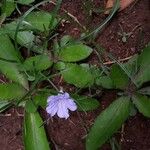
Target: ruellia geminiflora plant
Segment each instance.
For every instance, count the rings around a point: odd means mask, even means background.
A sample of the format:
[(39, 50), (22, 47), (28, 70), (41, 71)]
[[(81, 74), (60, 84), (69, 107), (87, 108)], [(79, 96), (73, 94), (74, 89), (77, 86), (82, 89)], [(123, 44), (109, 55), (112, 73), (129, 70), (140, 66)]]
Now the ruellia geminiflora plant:
[[(108, 68), (104, 66), (100, 67), (92, 65), (85, 61), (94, 51), (92, 40), (90, 38), (91, 46), (87, 41), (89, 40), (86, 38), (91, 36), (95, 37), (100, 29), (107, 23), (117, 9), (118, 0), (114, 7), (110, 16), (106, 19), (102, 25), (90, 33), (83, 35), (78, 39), (74, 39), (67, 35), (60, 37), (58, 36), (57, 29), (62, 18), (57, 14), (60, 7), (61, 1), (57, 1), (54, 11), (51, 13), (35, 8), (49, 1), (43, 1), (34, 5), (23, 14), (11, 21), (10, 22), (9, 17), (16, 7), (19, 12), (18, 4), (22, 5), (27, 5), (35, 1), (31, 0), (24, 1), (18, 0), (17, 2), (11, 1), (4, 1), (1, 6), (0, 39), (0, 71), (8, 80), (0, 84), (0, 113), (13, 106), (18, 107), (23, 107), (25, 111), (23, 131), (24, 133), (24, 145), (26, 150), (50, 150), (50, 145), (47, 139), (46, 132), (44, 128), (44, 123), (47, 121), (43, 121), (38, 110), (41, 108), (45, 110), (50, 118), (57, 115), (60, 118), (68, 119), (70, 116), (70, 111), (91, 111), (100, 107), (100, 102), (96, 99), (97, 91), (104, 89), (114, 90), (115, 88), (118, 92), (118, 98), (112, 102), (109, 107), (102, 111), (95, 121), (88, 134), (86, 140), (86, 150), (95, 150), (102, 146), (105, 142), (111, 138), (116, 131), (120, 129), (121, 125), (127, 120), (130, 115), (136, 115), (137, 110), (146, 117), (150, 117), (149, 83), (150, 79), (149, 65), (150, 49), (149, 45), (138, 55), (133, 56), (127, 63), (121, 63), (118, 61)], [(58, 87), (56, 83), (53, 83), (53, 79), (60, 75), (68, 86), (76, 87), (73, 92), (64, 91), (63, 87)], [(90, 91), (95, 94), (88, 92), (88, 96), (81, 93), (82, 89)], [(45, 82), (49, 84), (41, 89), (41, 84)]]

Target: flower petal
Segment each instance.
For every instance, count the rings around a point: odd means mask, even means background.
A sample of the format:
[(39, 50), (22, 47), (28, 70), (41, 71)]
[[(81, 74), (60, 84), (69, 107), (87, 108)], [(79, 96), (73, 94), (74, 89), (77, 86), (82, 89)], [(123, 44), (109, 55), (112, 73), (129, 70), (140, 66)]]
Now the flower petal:
[(47, 100), (47, 102), (49, 102), (55, 100), (55, 96), (49, 96)]
[(57, 112), (58, 117), (67, 119), (69, 116), (69, 110), (74, 111), (77, 109), (77, 106), (73, 99), (71, 99), (69, 94), (66, 92), (64, 93), (58, 93), (58, 95), (49, 96), (47, 100), (48, 104), (47, 108), (46, 109), (47, 113), (48, 113), (52, 116), (54, 116)]
[(47, 113), (48, 113), (52, 116), (54, 116), (56, 113), (58, 109), (58, 105), (59, 101), (57, 100), (57, 96), (52, 96), (48, 97), (48, 104), (46, 108)]
[(77, 109), (77, 105), (76, 104), (72, 99), (68, 99), (66, 105), (69, 110), (74, 111)]
[(64, 99), (69, 99), (70, 97), (70, 95), (66, 92), (64, 93), (63, 94)]
[(57, 115), (61, 118), (65, 118), (66, 120), (69, 116), (69, 112), (64, 101), (62, 100), (60, 100), (58, 104), (58, 108)]
[(46, 108), (47, 113), (51, 115), (52, 116), (54, 116), (58, 110), (58, 104), (56, 103), (54, 104), (53, 102), (53, 105), (48, 105)]

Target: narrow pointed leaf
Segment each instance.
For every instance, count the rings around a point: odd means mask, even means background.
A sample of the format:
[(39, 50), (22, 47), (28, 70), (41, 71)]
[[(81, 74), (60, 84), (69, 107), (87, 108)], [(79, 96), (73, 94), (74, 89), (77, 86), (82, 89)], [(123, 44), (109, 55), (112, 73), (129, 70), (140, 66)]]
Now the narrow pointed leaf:
[(25, 108), (26, 112), (31, 113), (35, 113), (37, 110), (38, 106), (35, 104), (33, 100), (30, 99), (26, 101)]
[(149, 98), (146, 96), (141, 95), (139, 94), (135, 94), (137, 95), (133, 96), (132, 100), (133, 98), (133, 102), (138, 109), (139, 111), (140, 112), (145, 116), (150, 118), (150, 98)]
[(144, 88), (143, 88), (137, 91), (139, 93), (145, 95), (150, 95), (150, 87), (146, 87)]
[(40, 116), (38, 112), (32, 113), (27, 113), (26, 111), (25, 115), (24, 124), (24, 140), (25, 150), (50, 150), (49, 144), (48, 142), (44, 128), (44, 126), (42, 126), (43, 122), (41, 117)]
[(0, 113), (1, 113), (11, 106), (11, 102), (9, 101), (0, 100)]
[(85, 45), (80, 43), (81, 44), (77, 44), (69, 45), (61, 49), (59, 55), (60, 60), (67, 62), (74, 62), (82, 60), (86, 58), (92, 53), (92, 49), (89, 47)]
[(127, 97), (122, 97), (116, 100), (107, 108), (99, 115), (89, 133), (87, 137), (86, 144), (86, 150), (96, 150), (104, 144), (121, 126), (128, 117), (130, 112), (130, 99)]

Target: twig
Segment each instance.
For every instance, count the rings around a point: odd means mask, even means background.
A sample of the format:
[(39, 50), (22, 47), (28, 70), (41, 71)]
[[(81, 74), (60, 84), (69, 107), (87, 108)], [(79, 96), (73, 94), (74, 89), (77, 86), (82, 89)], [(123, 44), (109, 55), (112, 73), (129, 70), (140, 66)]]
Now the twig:
[[(132, 56), (130, 56), (128, 57), (117, 60), (120, 62), (123, 62), (128, 60), (132, 58)], [(109, 62), (105, 62), (102, 64), (106, 65), (110, 65), (116, 63), (116, 61), (107, 61)]]
[(4, 14), (3, 13), (0, 17), (0, 27), (1, 27), (6, 18), (6, 15)]
[(0, 80), (0, 83), (4, 83), (6, 82), (1, 79)]
[(58, 83), (59, 86), (61, 84), (63, 80), (63, 77), (62, 74)]
[(13, 115), (11, 114), (0, 114), (0, 117), (11, 117)]
[[(67, 11), (66, 9), (62, 8), (60, 9), (63, 11), (71, 18), (81, 27), (85, 30), (86, 30), (86, 27), (81, 24), (76, 17)], [(54, 5), (56, 5), (56, 2), (52, 1), (48, 2)]]
[(121, 144), (124, 140), (124, 124), (123, 124), (121, 129), (121, 133), (120, 144), (121, 146)]
[(139, 0), (135, 0), (135, 2), (133, 2), (133, 3), (129, 9), (130, 10), (132, 10), (135, 5), (136, 5)]
[(24, 114), (19, 113), (16, 109), (15, 111), (18, 117), (24, 117)]
[(45, 79), (46, 77), (46, 79), (52, 86), (58, 93), (59, 91), (59, 90), (53, 82), (49, 79), (42, 73), (41, 74)]

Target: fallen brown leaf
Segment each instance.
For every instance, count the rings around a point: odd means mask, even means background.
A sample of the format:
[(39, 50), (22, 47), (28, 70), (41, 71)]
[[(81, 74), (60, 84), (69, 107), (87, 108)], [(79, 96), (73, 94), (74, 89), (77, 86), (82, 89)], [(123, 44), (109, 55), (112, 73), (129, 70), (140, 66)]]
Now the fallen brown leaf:
[[(120, 7), (119, 11), (121, 11), (128, 7), (131, 3), (135, 1), (136, 0), (120, 0)], [(112, 8), (115, 2), (115, 0), (108, 0), (106, 4), (106, 8), (105, 6), (106, 9)], [(109, 14), (110, 11), (108, 9), (105, 13), (105, 14)]]

